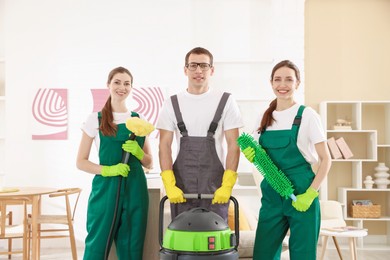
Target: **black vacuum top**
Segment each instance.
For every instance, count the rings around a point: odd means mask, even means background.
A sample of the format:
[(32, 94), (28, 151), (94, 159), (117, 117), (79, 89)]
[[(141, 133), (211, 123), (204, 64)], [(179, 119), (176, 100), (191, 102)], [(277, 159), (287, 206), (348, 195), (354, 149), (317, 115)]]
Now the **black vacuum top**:
[(204, 208), (198, 207), (199, 208), (194, 208), (184, 212), (180, 214), (170, 223), (168, 227), (170, 230), (191, 231), (219, 231), (228, 229), (229, 227), (225, 222), (222, 217), (215, 213)]

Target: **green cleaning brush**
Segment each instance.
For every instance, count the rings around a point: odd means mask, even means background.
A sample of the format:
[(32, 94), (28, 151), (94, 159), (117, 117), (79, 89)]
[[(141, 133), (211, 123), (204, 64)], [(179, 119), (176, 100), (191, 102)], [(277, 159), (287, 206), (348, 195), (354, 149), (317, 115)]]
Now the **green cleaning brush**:
[(291, 182), (281, 170), (277, 168), (277, 167), (261, 145), (250, 135), (246, 133), (242, 133), (237, 140), (239, 146), (241, 150), (243, 150), (248, 147), (254, 148), (255, 154), (253, 163), (257, 169), (264, 177), (274, 190), (278, 193), (283, 197), (286, 198), (290, 197), (293, 201), (296, 201), (296, 197), (293, 193), (294, 191), (293, 186)]

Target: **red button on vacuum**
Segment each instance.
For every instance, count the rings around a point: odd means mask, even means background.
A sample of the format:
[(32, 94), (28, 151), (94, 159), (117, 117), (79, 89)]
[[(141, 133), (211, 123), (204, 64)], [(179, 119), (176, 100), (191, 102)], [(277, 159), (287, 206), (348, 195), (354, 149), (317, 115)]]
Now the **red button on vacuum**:
[(215, 250), (215, 237), (208, 237), (208, 249), (211, 250)]

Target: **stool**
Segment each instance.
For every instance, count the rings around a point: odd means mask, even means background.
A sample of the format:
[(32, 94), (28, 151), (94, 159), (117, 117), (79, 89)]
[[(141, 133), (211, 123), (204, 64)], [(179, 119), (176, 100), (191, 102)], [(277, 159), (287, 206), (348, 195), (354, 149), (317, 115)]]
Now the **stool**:
[(321, 229), (320, 232), (320, 236), (323, 236), (323, 245), (322, 249), (321, 258), (319, 259), (323, 260), (324, 258), (325, 253), (327, 245), (328, 238), (331, 236), (334, 242), (339, 256), (341, 260), (343, 259), (341, 253), (340, 249), (337, 242), (337, 237), (345, 237), (349, 239), (349, 246), (351, 254), (351, 259), (353, 260), (357, 260), (356, 238), (368, 236), (366, 235), (368, 234), (366, 230), (361, 230), (345, 231), (341, 232), (331, 231), (323, 229)]

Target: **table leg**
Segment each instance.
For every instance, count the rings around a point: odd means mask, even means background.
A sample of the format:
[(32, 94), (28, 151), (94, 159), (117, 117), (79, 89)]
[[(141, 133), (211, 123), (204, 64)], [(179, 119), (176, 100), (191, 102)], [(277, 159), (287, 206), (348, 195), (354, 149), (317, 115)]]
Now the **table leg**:
[(357, 253), (356, 246), (356, 242), (354, 237), (350, 237), (349, 239), (349, 243), (351, 255), (351, 259), (353, 260), (357, 260)]
[(358, 257), (357, 252), (356, 238), (353, 238), (354, 251), (355, 259), (357, 260)]
[(328, 237), (329, 236), (322, 236), (322, 251), (320, 259), (323, 260), (324, 258), (325, 253), (327, 245)]
[(340, 260), (344, 259), (342, 257), (341, 251), (338, 244), (336, 237), (332, 236), (332, 238), (334, 242), (336, 248), (339, 256), (340, 258)]

